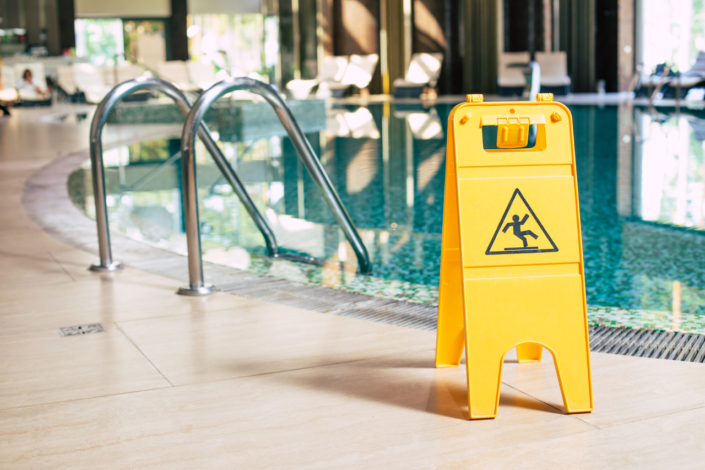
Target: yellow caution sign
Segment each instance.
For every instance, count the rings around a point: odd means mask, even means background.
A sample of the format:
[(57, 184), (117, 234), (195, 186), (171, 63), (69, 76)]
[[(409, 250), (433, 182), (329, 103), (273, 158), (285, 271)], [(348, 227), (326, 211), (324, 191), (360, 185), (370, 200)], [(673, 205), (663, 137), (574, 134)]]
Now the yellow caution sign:
[(543, 347), (549, 350), (553, 357), (566, 411), (570, 413), (589, 412), (593, 407), (583, 261), (571, 114), (564, 105), (554, 102), (552, 94), (539, 94), (536, 102), (502, 102), (484, 103), (482, 95), (468, 95), (467, 102), (455, 107), (449, 118), (436, 367), (458, 367), (465, 348), (470, 419), (496, 418), (504, 356), (516, 346), (519, 362), (540, 362)]

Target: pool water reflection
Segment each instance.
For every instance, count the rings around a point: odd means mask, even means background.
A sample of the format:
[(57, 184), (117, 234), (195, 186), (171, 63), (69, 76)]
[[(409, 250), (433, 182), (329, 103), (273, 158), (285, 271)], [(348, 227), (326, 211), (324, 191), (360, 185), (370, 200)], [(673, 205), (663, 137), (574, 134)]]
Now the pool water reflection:
[[(266, 259), (263, 240), (203, 148), (197, 149), (204, 259), (289, 279), (427, 303), (436, 303), (440, 262), (447, 120), (452, 105), (430, 107), (381, 104), (367, 107), (345, 107), (329, 109), (326, 129), (307, 135), (368, 247), (373, 263), (373, 276), (353, 275), (357, 261), (287, 138), (279, 135), (247, 142), (220, 142), (224, 152), (243, 179), (257, 205), (270, 222), (282, 247), (289, 251), (317, 257), (326, 268)], [(668, 109), (651, 110), (624, 106), (570, 106), (573, 113), (588, 304), (594, 321), (670, 329), (705, 330), (705, 207), (704, 119), (701, 111)], [(149, 243), (185, 254), (180, 184), (179, 139), (175, 138), (145, 142), (105, 152), (111, 228)], [(73, 200), (90, 215), (93, 210), (88, 163), (72, 175), (70, 186)]]

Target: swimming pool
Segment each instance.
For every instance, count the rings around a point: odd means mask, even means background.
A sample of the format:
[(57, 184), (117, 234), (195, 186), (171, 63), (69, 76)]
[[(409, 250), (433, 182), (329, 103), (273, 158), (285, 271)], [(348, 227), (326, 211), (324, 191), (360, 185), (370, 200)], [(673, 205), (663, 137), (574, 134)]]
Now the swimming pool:
[[(369, 276), (355, 274), (356, 259), (287, 138), (275, 131), (268, 137), (246, 141), (220, 142), (224, 153), (242, 177), (253, 199), (274, 229), (280, 245), (289, 252), (316, 257), (319, 266), (267, 258), (261, 236), (202, 147), (197, 151), (204, 260), (296, 281), (434, 305), (437, 301), (440, 261), (447, 119), (453, 105), (422, 106), (387, 103), (366, 106), (340, 106), (329, 109), (325, 129), (307, 134), (370, 252), (374, 272)], [(698, 109), (569, 106), (573, 113), (588, 305), (593, 323), (705, 332), (705, 165), (703, 145), (705, 138), (705, 113)], [(186, 251), (181, 203), (178, 137), (148, 141), (105, 152), (110, 227), (140, 241), (181, 253)], [(91, 217), (93, 210), (88, 162), (71, 175), (69, 186), (73, 201)]]

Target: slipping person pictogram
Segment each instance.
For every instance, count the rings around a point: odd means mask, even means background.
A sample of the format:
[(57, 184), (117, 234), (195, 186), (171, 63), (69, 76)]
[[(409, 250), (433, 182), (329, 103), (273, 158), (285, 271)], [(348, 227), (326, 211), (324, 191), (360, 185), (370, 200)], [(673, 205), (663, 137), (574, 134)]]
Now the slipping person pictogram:
[[(558, 248), (519, 189), (517, 188), (512, 195), (485, 253), (487, 255), (558, 252)], [(529, 246), (528, 237), (533, 238), (535, 246)], [(521, 240), (522, 246), (516, 247), (516, 238)], [(521, 220), (518, 214), (525, 214)], [(508, 214), (513, 214), (510, 222)], [(507, 234), (511, 227), (511, 235)]]
[[(509, 228), (513, 226), (513, 234), (523, 242), (523, 249), (538, 249), (538, 247), (528, 247), (526, 236), (532, 236), (535, 240), (539, 237), (530, 230), (524, 231), (521, 230), (521, 226), (525, 224), (529, 217), (527, 213), (520, 222), (518, 215), (513, 215), (511, 223), (507, 223), (502, 232), (506, 233)], [(505, 250), (509, 250), (512, 248), (505, 248)]]

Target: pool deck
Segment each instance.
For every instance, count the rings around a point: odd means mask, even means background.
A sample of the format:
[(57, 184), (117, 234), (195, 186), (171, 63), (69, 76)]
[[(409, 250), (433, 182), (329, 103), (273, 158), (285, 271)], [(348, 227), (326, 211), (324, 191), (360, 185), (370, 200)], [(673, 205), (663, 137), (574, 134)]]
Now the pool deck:
[[(41, 121), (50, 110), (16, 110), (12, 118), (0, 119), (0, 373), (0, 468), (17, 469), (94, 468), (515, 468), (700, 468), (705, 457), (705, 364), (639, 358), (592, 353), (595, 411), (589, 414), (565, 415), (550, 355), (540, 364), (518, 364), (512, 356), (505, 362), (498, 418), (486, 421), (468, 421), (465, 368), (434, 369), (434, 332), (341, 317), (220, 292), (204, 299), (176, 296), (180, 282), (128, 266), (122, 273), (100, 275), (86, 271), (96, 256), (65, 244), (39, 228), (25, 213), (22, 199), (27, 181), (47, 164), (88, 147), (88, 126)], [(165, 131), (163, 126), (108, 127), (105, 142), (124, 141)], [(62, 337), (58, 328), (101, 323), (104, 333)], [(33, 185), (51, 184), (34, 178)]]

